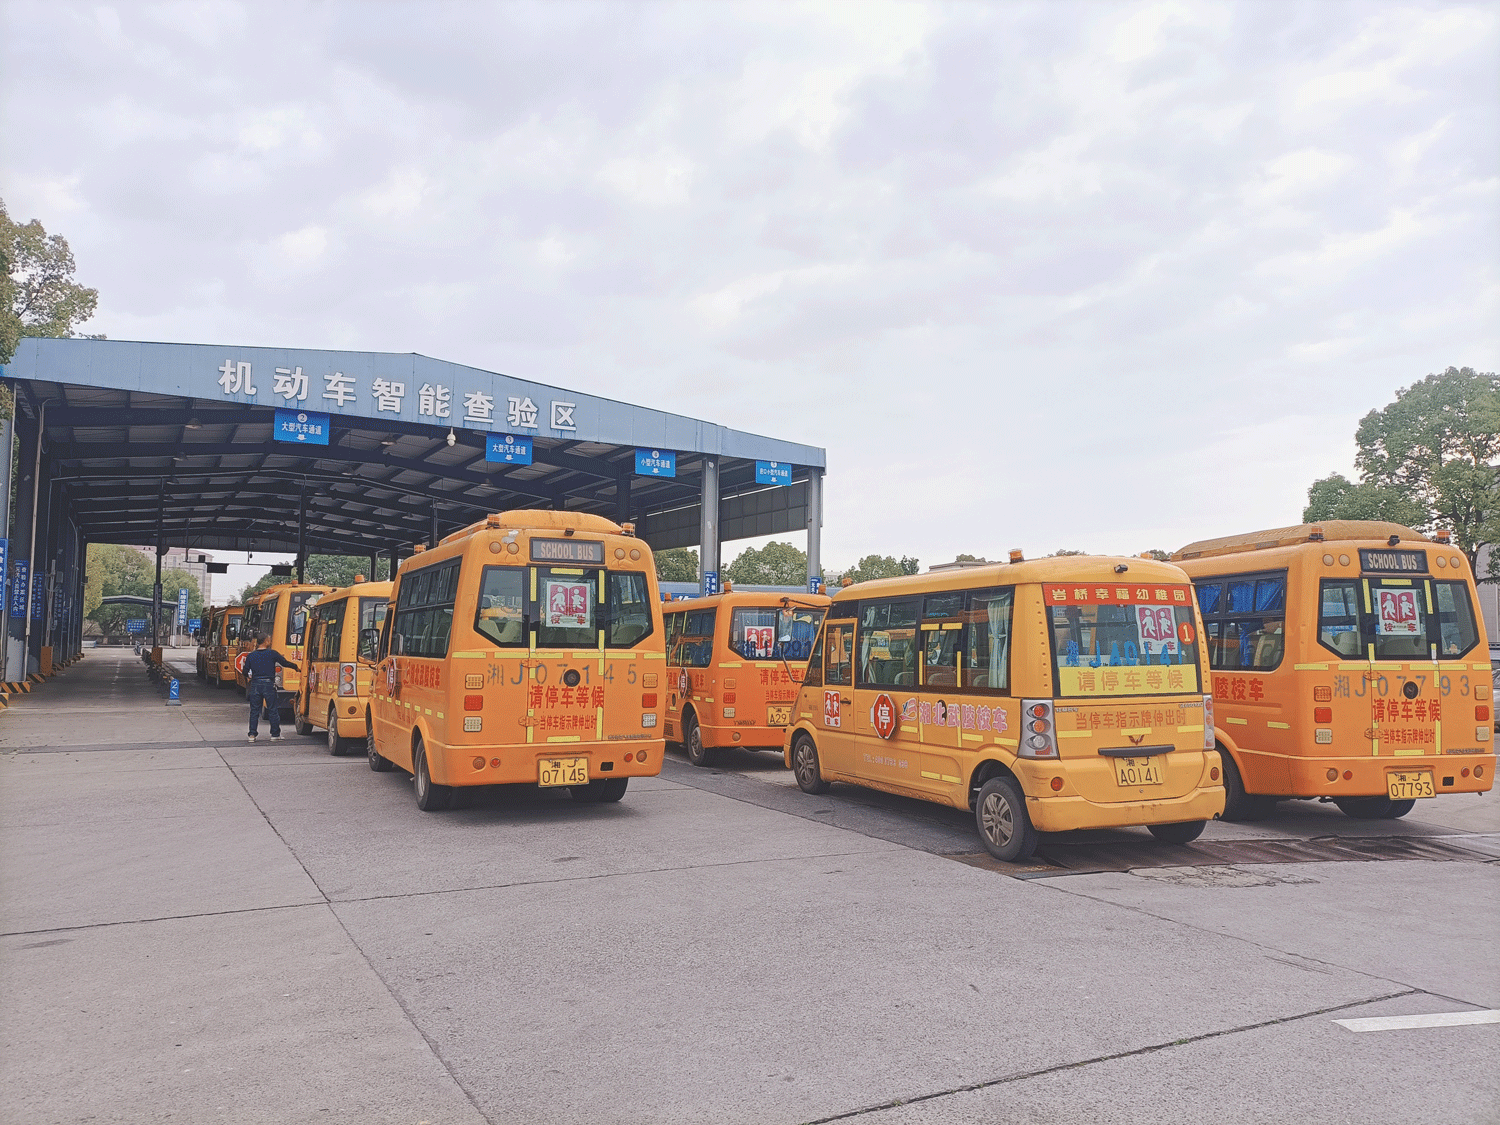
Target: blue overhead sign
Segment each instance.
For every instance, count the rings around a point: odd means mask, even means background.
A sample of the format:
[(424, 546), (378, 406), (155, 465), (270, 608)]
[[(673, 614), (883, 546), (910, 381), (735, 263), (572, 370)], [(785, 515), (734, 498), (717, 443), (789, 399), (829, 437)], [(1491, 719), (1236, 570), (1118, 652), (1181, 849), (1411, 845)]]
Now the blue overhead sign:
[(533, 461), (533, 439), (529, 437), (509, 434), (487, 434), (485, 462), (524, 465), (530, 465)]
[(274, 439), (280, 442), (329, 445), (330, 419), (328, 414), (309, 411), (279, 409), (275, 411)]
[(191, 618), (188, 622), (188, 627), (191, 632), (197, 632), (201, 629), (202, 623), (202, 618)]
[(790, 463), (784, 462), (756, 460), (756, 483), (762, 484), (790, 486), (792, 482), (792, 467)]
[(702, 586), (702, 592), (704, 596), (713, 595), (719, 593), (719, 574), (715, 571), (706, 571), (703, 577)]
[(127, 619), (125, 623), (127, 633), (144, 633), (146, 629), (147, 623), (146, 619)]
[(636, 475), (675, 478), (676, 474), (675, 451), (636, 448)]

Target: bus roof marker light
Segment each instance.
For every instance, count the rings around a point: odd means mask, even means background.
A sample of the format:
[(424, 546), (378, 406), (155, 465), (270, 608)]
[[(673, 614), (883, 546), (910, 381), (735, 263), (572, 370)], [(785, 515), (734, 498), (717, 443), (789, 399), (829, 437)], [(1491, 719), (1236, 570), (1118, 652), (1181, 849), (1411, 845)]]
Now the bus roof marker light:
[(1451, 543), (1452, 533), (1450, 529), (1443, 528), (1435, 530), (1435, 537), (1436, 541), (1443, 544), (1447, 544)]
[(1014, 564), (1024, 561), (1023, 551), (1018, 548), (1009, 550), (1009, 563)]
[(635, 535), (636, 525), (632, 522), (626, 522), (621, 524), (621, 530), (624, 535), (633, 537)]
[(1128, 565), (1124, 563), (1119, 563), (1114, 568), (1114, 572), (1118, 574), (1125, 573), (1128, 569)]
[(1400, 536), (1396, 534), (1391, 534), (1387, 541), (1388, 546), (1392, 546), (1393, 547), (1398, 545), (1400, 541)]
[(1313, 526), (1310, 530), (1308, 538), (1313, 542), (1321, 542), (1325, 541), (1324, 529), (1320, 526)]

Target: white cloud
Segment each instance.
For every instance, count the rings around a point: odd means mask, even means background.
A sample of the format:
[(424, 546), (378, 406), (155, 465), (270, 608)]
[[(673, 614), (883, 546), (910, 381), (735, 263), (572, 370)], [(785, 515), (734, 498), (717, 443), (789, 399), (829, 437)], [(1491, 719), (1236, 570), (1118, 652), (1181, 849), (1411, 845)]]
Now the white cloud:
[(13, 2), (0, 9), (0, 184), (11, 213), (68, 234), (84, 281), (102, 291), (95, 329), (113, 336), (414, 350), (829, 447), (826, 559), (836, 563), (875, 551), (936, 559), (1070, 546), (1131, 551), (1296, 519), (1311, 479), (1350, 467), (1356, 420), (1405, 385), (1450, 363), (1500, 367), (1500, 108), (1492, 92), (1500, 25), (1495, 8), (1452, 5), (1083, 4), (355, 5), (77, 6)]

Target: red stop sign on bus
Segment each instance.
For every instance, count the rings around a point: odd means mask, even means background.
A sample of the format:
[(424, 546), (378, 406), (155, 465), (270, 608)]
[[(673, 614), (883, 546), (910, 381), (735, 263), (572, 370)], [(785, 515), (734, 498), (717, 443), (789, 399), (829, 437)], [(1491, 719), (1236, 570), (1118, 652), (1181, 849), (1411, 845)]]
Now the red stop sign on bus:
[(237, 672), (243, 674), (245, 670), (245, 662), (248, 652), (242, 651), (235, 657), (234, 664)]
[(872, 725), (881, 738), (889, 740), (899, 727), (899, 712), (893, 700), (887, 693), (881, 693), (875, 699), (871, 709), (871, 719)]

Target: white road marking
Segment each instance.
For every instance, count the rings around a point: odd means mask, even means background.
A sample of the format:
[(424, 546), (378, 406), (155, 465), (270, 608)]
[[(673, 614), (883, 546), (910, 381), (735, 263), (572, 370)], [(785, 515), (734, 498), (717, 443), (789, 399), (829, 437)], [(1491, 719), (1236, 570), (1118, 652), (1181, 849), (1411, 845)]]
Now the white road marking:
[(1477, 1010), (1473, 1011), (1438, 1013), (1422, 1015), (1388, 1016), (1346, 1019), (1338, 1019), (1331, 1021), (1353, 1032), (1362, 1032), (1500, 1023), (1500, 1010)]

